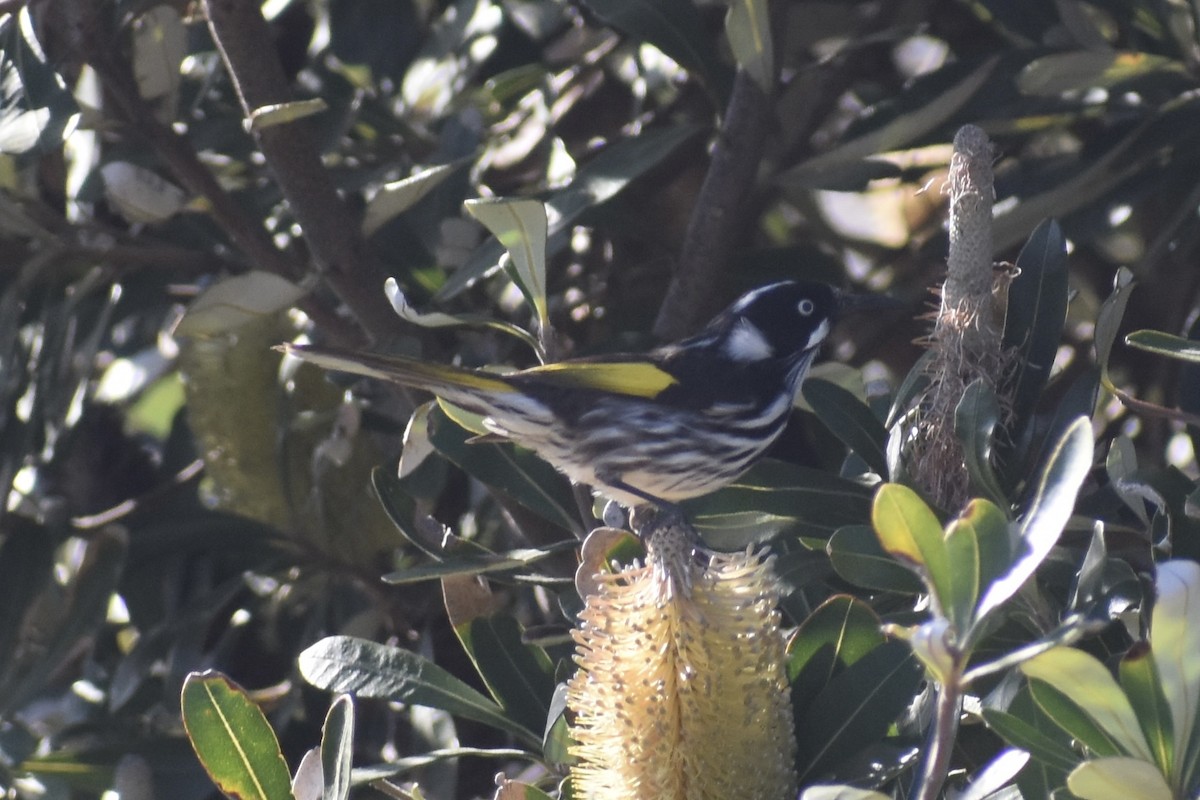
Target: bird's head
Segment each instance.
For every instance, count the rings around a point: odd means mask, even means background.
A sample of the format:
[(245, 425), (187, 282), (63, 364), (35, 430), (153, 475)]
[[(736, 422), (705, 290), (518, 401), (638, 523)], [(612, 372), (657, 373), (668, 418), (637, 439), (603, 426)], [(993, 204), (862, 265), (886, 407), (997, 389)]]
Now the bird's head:
[(720, 348), (731, 361), (741, 364), (779, 360), (790, 361), (804, 353), (815, 351), (826, 338), (841, 307), (842, 293), (825, 283), (786, 281), (765, 286), (745, 294), (715, 319), (701, 335)]

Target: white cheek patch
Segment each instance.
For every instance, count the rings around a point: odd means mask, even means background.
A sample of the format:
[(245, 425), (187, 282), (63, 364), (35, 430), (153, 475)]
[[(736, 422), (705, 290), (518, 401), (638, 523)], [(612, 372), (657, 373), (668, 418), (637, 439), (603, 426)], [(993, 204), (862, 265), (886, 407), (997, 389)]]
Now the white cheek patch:
[(724, 350), (730, 359), (737, 362), (748, 363), (768, 359), (774, 357), (774, 350), (762, 333), (757, 327), (748, 321), (743, 319), (732, 329), (724, 345)]
[(809, 349), (814, 347), (821, 343), (827, 336), (830, 330), (830, 324), (828, 318), (819, 324), (810, 335), (806, 345), (804, 349)]

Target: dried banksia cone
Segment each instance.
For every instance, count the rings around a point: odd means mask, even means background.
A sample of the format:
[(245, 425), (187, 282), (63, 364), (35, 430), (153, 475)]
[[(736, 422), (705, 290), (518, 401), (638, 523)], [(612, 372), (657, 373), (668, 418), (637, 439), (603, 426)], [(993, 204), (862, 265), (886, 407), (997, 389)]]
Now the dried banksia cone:
[(947, 277), (940, 291), (941, 300), (929, 346), (933, 354), (928, 366), (929, 388), (920, 401), (915, 420), (915, 434), (907, 450), (906, 470), (941, 508), (958, 510), (968, 499), (969, 484), (960, 441), (954, 430), (955, 412), (968, 386), (979, 379), (995, 390), (1008, 370), (1010, 359), (1002, 346), (1002, 333), (994, 298), (997, 280), (992, 258), (993, 148), (984, 131), (969, 124), (960, 129), (955, 137), (949, 177), (950, 207)]
[(778, 603), (782, 589), (765, 549), (731, 554), (705, 553), (703, 565), (696, 558), (691, 530), (673, 525), (651, 535), (647, 565), (599, 576), (596, 593), (589, 595), (576, 632), (578, 671), (568, 685), (568, 706), (574, 714), (572, 755), (578, 760), (572, 771), (575, 796), (589, 800), (725, 800), (732, 797), (790, 800), (796, 796), (794, 761), (796, 747)]

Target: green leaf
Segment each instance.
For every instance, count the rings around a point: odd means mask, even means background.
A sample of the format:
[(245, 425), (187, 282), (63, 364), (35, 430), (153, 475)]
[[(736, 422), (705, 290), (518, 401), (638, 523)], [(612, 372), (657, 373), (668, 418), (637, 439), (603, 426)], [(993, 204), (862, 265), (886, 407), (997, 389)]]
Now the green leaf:
[(1166, 356), (1191, 363), (1200, 363), (1200, 342), (1182, 337), (1154, 330), (1138, 330), (1127, 335), (1125, 339), (1126, 344), (1140, 350)]
[(949, 565), (948, 584), (952, 587), (949, 596), (953, 605), (946, 610), (951, 622), (955, 624), (957, 631), (965, 631), (971, 623), (974, 608), (979, 596), (980, 585), (981, 557), (977, 534), (971, 519), (959, 517), (949, 523), (946, 529), (944, 541)]
[(1080, 745), (1087, 748), (1092, 756), (1104, 757), (1121, 754), (1122, 750), (1118, 742), (1111, 737), (1079, 704), (1050, 684), (1039, 680), (1030, 680), (1028, 686), (1032, 697), (1046, 716), (1067, 733)]
[(1105, 469), (1112, 489), (1127, 507), (1138, 517), (1142, 524), (1148, 526), (1150, 521), (1146, 509), (1144, 495), (1134, 490), (1130, 483), (1137, 480), (1137, 453), (1133, 442), (1127, 435), (1121, 434), (1112, 439), (1105, 462)]
[(1175, 741), (1171, 711), (1149, 645), (1143, 642), (1136, 643), (1121, 659), (1118, 670), (1119, 682), (1132, 706), (1155, 761), (1164, 774), (1172, 775)]
[[(835, 595), (824, 602), (802, 623), (787, 645), (789, 681), (794, 681), (801, 671), (811, 664), (818, 651), (827, 645), (832, 648), (832, 661), (828, 663), (829, 670), (851, 665), (885, 641), (879, 618), (867, 603), (850, 596)], [(828, 671), (820, 685), (827, 684), (833, 673)]]
[(1080, 417), (1069, 426), (1050, 455), (1039, 477), (1035, 492), (1020, 526), (1019, 541), (1023, 550), (1009, 569), (990, 584), (979, 605), (977, 616), (982, 618), (1017, 592), (1035, 571), (1056, 543), (1073, 511), (1079, 490), (1092, 465), (1093, 447), (1090, 418)]
[(451, 163), (437, 165), (419, 170), (406, 178), (384, 184), (368, 202), (362, 224), (363, 235), (370, 236), (390, 221), (412, 207), (453, 173), (467, 164), (469, 159), (460, 159)]
[(809, 782), (846, 756), (882, 739), (890, 727), (910, 703), (924, 673), (905, 641), (889, 641), (875, 648), (837, 675), (814, 701), (802, 718), (796, 720), (799, 784)]
[[(576, 221), (582, 213), (611, 199), (638, 177), (654, 167), (703, 129), (698, 126), (685, 124), (645, 130), (638, 135), (609, 145), (579, 170), (568, 187), (548, 195), (546, 206), (550, 221), (545, 256), (549, 258), (567, 250)], [(489, 240), (475, 250), (464, 265), (452, 273), (436, 294), (435, 300), (445, 300), (458, 295), (478, 280), (492, 274), (497, 268), (503, 249), (498, 242)]]
[(592, 10), (604, 23), (637, 39), (650, 43), (687, 69), (701, 75), (719, 108), (724, 109), (730, 86), (731, 76), (727, 67), (717, 58), (716, 50), (704, 31), (704, 26), (695, 4), (686, 0), (585, 0), (584, 4)]
[(872, 487), (822, 471), (766, 458), (732, 484), (717, 492), (685, 502), (683, 506), (689, 517), (701, 532), (705, 533), (707, 519), (716, 518), (718, 533), (728, 519), (728, 515), (740, 515), (750, 508), (761, 517), (761, 521), (777, 526), (781, 520), (790, 520), (789, 534), (828, 538), (837, 528), (850, 524), (862, 524), (869, 521)]
[(1026, 428), (1048, 379), (1061, 341), (1068, 303), (1068, 263), (1065, 237), (1056, 220), (1046, 219), (1029, 236), (1016, 261), (1019, 273), (1009, 288), (1003, 339), (1004, 347), (1018, 350), (1019, 356), (1007, 390), (1012, 402), (1013, 425), (1011, 431), (1015, 439)]
[(1067, 785), (1071, 792), (1083, 800), (1175, 800), (1180, 797), (1174, 793), (1154, 765), (1138, 759), (1125, 757), (1114, 757), (1088, 761), (1080, 765), (1068, 776)]
[(1155, 582), (1157, 597), (1152, 613), (1149, 639), (1161, 689), (1171, 712), (1175, 739), (1173, 784), (1186, 789), (1193, 788), (1200, 771), (1200, 719), (1200, 633), (1200, 565), (1187, 560), (1172, 560), (1158, 564)]
[(213, 672), (193, 673), (184, 680), (181, 701), (182, 717), (186, 731), (198, 758), (218, 788), (228, 796), (245, 800), (283, 800), (292, 798), (289, 772), (273, 730), (258, 706), (249, 699), (242, 688), (221, 674)]
[(973, 488), (987, 496), (996, 505), (1008, 505), (1007, 499), (991, 464), (994, 431), (999, 421), (1000, 409), (995, 393), (983, 379), (979, 378), (972, 382), (966, 389), (955, 410), (954, 431), (962, 445), (965, 463)]
[(355, 713), (352, 698), (344, 694), (338, 696), (331, 705), (323, 725), (320, 751), (323, 781), (323, 800), (348, 800), (350, 792)]
[(1113, 86), (1154, 72), (1167, 72), (1186, 73), (1186, 68), (1182, 63), (1166, 57), (1140, 52), (1119, 52), (1107, 48), (1103, 50), (1079, 50), (1048, 55), (1034, 60), (1023, 69), (1018, 77), (1018, 87), (1022, 93), (1030, 95), (1051, 96), (1074, 90)]
[(865, 461), (877, 474), (886, 478), (888, 474), (885, 450), (887, 433), (883, 426), (871, 411), (851, 392), (831, 382), (816, 378), (810, 378), (802, 384), (802, 395), (818, 417), (834, 435)]
[(450, 420), (443, 409), (439, 408), (429, 415), (430, 440), (440, 453), (467, 473), (552, 522), (570, 530), (575, 530), (580, 526), (574, 513), (567, 509), (575, 509), (568, 480), (534, 454), (510, 444), (471, 443), (472, 434)]
[(313, 686), (327, 691), (351, 693), (360, 696), (430, 706), (510, 732), (531, 746), (538, 747), (540, 738), (507, 716), (500, 706), (434, 663), (412, 652), (353, 637), (333, 636), (321, 640), (300, 653), (298, 662), (301, 675)]
[(952, 573), (955, 567), (950, 560), (942, 530), (937, 518), (916, 492), (899, 484), (884, 484), (877, 492), (873, 506), (872, 521), (881, 544), (885, 550), (913, 568), (928, 582), (937, 613), (950, 615), (957, 606), (954, 581)]
[(725, 18), (725, 30), (733, 53), (740, 67), (745, 70), (768, 96), (774, 93), (775, 76), (772, 34), (767, 0), (732, 0)]
[[(1020, 668), (1028, 678), (1044, 683), (1078, 707), (1119, 750), (1111, 750), (1097, 738), (1071, 729), (1072, 734), (1083, 741), (1099, 755), (1131, 755), (1150, 761), (1152, 757), (1137, 717), (1125, 693), (1102, 663), (1088, 653), (1070, 647), (1056, 647), (1023, 663)], [(1031, 683), (1031, 689), (1040, 706), (1060, 725), (1073, 719), (1072, 710), (1048, 695), (1040, 694), (1037, 683)]]
[(1037, 760), (1064, 772), (1068, 772), (1078, 764), (1080, 759), (1079, 755), (1066, 746), (1038, 730), (1035, 726), (1015, 715), (995, 709), (984, 709), (982, 713), (985, 723), (1009, 744), (1027, 751)]
[(789, 188), (801, 189), (824, 188), (824, 178), (832, 169), (849, 162), (855, 162), (879, 153), (898, 149), (940, 126), (949, 119), (981, 88), (999, 62), (997, 56), (988, 59), (930, 102), (899, 116), (874, 130), (818, 155), (788, 170), (777, 180)]
[(907, 568), (898, 563), (892, 556), (883, 549), (873, 529), (866, 525), (852, 525), (839, 528), (829, 539), (826, 550), (833, 568), (841, 578), (853, 584), (873, 590), (912, 594), (920, 593), (923, 589), (921, 581)]
[(516, 283), (534, 310), (540, 325), (544, 327), (549, 321), (546, 297), (546, 246), (548, 226), (546, 208), (540, 201), (527, 199), (489, 199), (468, 200), (464, 204), (466, 210), (489, 229), (509, 253)]
[(460, 554), (442, 551), (437, 562), (400, 569), (384, 575), (382, 581), (394, 585), (409, 584), (456, 575), (478, 575), (491, 573), (517, 571), (552, 555), (567, 547), (573, 548), (576, 544), (572, 541), (540, 549), (529, 549), (517, 550), (502, 554), (483, 552), (472, 552)]
[(474, 618), (454, 625), (456, 633), (492, 696), (510, 717), (531, 731), (542, 731), (545, 727), (555, 686), (552, 661), (542, 648), (523, 642), (520, 625), (510, 615), (494, 614)]
[(989, 501), (979, 498), (969, 502), (959, 518), (965, 524), (969, 524), (974, 528), (980, 555), (980, 587), (987, 587), (995, 577), (1005, 572), (1012, 559), (1012, 537), (1011, 524), (1004, 512)]
[(1094, 334), (1094, 343), (1097, 363), (1100, 367), (1104, 384), (1108, 382), (1107, 373), (1109, 358), (1131, 294), (1135, 286), (1133, 273), (1125, 267), (1119, 267), (1114, 280), (1114, 290), (1102, 305), (1097, 318)]

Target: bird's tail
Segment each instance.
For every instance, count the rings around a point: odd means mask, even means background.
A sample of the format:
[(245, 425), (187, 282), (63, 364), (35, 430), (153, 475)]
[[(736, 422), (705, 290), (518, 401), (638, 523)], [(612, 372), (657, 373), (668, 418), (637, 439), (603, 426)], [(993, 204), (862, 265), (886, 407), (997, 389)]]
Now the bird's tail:
[(455, 403), (468, 402), (483, 395), (514, 392), (514, 388), (500, 376), (492, 376), (479, 371), (428, 362), (404, 356), (391, 356), (306, 345), (282, 344), (276, 349), (325, 369), (370, 377), (424, 390)]

